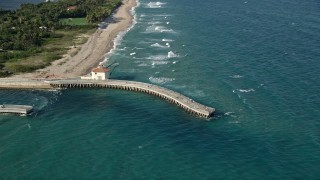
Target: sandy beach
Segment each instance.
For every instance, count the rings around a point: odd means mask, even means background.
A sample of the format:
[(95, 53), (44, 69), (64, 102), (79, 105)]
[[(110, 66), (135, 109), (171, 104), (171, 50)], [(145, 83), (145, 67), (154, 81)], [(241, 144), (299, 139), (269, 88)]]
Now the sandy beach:
[[(80, 76), (89, 73), (92, 68), (96, 66), (105, 59), (105, 54), (112, 50), (114, 44), (113, 41), (119, 33), (128, 29), (131, 25), (133, 21), (133, 17), (130, 11), (132, 8), (136, 6), (136, 0), (124, 0), (122, 5), (117, 9), (113, 16), (109, 18), (108, 26), (104, 29), (98, 29), (91, 35), (86, 43), (82, 45), (75, 48), (71, 48), (68, 52), (68, 54), (65, 54), (63, 58), (55, 61), (49, 66), (45, 68), (36, 71), (32, 73), (28, 73), (20, 74), (12, 76), (12, 78), (45, 78), (49, 79), (62, 78), (71, 78)], [(75, 51), (79, 51), (75, 56), (71, 57), (71, 54)]]

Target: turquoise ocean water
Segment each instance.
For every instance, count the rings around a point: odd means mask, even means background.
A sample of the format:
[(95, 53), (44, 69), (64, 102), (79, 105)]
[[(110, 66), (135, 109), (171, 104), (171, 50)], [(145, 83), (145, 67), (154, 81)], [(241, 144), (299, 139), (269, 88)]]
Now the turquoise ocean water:
[(320, 63), (320, 6), (319, 1), (285, 0), (264, 0), (258, 1), (218, 0), (212, 1), (176, 0), (156, 2), (140, 0), (140, 5), (136, 9), (136, 25), (124, 36), (119, 36), (116, 42), (117, 46), (106, 63), (118, 62), (119, 66), (112, 71), (112, 78), (133, 80), (157, 84), (185, 94), (206, 105), (217, 108), (217, 112), (210, 122), (203, 121), (164, 101), (152, 96), (139, 93), (104, 89), (91, 89), (52, 91), (32, 91), (0, 90), (0, 103), (29, 104), (34, 105), (36, 109), (35, 113), (29, 117), (0, 116), (0, 179), (173, 179), (320, 179)]

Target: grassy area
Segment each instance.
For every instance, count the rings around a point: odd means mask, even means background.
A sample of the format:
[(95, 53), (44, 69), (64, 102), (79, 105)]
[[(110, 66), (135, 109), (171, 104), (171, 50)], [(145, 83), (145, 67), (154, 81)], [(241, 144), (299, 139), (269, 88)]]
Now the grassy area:
[(65, 19), (60, 19), (60, 23), (61, 22), (66, 25), (73, 25), (78, 26), (89, 25), (86, 19), (87, 18), (63, 18)]
[[(87, 28), (78, 29), (60, 30), (55, 32), (56, 36), (52, 38), (45, 39), (41, 48), (35, 50), (32, 55), (26, 56), (20, 54), (23, 52), (15, 51), (6, 52), (16, 57), (2, 63), (0, 61), (0, 65), (4, 71), (0, 72), (0, 77), (10, 75), (6, 71), (14, 74), (24, 72), (31, 72), (37, 69), (43, 68), (49, 65), (53, 61), (62, 58), (63, 55), (67, 53), (70, 48), (83, 44), (88, 40), (88, 36), (95, 32), (95, 29)], [(74, 56), (78, 51), (70, 55)]]

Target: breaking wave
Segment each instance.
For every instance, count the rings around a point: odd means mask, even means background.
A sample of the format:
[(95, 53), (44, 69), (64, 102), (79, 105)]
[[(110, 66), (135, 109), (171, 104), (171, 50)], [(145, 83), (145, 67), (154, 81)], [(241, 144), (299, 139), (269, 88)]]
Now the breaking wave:
[(175, 40), (169, 39), (165, 39), (165, 38), (161, 40), (164, 42), (173, 42)]
[(162, 24), (164, 22), (157, 21), (153, 21), (151, 22), (146, 23), (152, 25)]
[(159, 65), (165, 65), (169, 63), (169, 61), (153, 61), (152, 64), (152, 66)]
[(152, 44), (151, 47), (165, 48), (171, 47), (166, 44), (166, 46), (162, 45), (158, 43), (154, 43), (156, 44)]
[(169, 52), (168, 53), (167, 57), (170, 58), (180, 57), (178, 56), (180, 55), (175, 54), (175, 53), (171, 51)]
[[(255, 90), (251, 88), (252, 89), (237, 89), (238, 92), (247, 93), (251, 92), (255, 92)], [(233, 92), (235, 92), (234, 89)]]
[(101, 63), (105, 64), (116, 49), (118, 45), (120, 45), (123, 39), (123, 38), (126, 34), (128, 32), (136, 25), (137, 21), (137, 17), (135, 9), (139, 6), (140, 6), (140, 4), (139, 0), (137, 0), (137, 4), (134, 8), (133, 6), (130, 11), (133, 17), (134, 17), (132, 23), (130, 27), (125, 30), (118, 33), (118, 35), (114, 38), (113, 43), (113, 47), (109, 52), (104, 55), (104, 59)]
[(147, 59), (154, 60), (166, 60), (167, 58), (167, 56), (165, 55), (155, 55), (147, 57)]
[(149, 26), (146, 30), (147, 33), (161, 33), (165, 32), (169, 33), (173, 33), (176, 32), (172, 29), (168, 29), (163, 26), (159, 26), (153, 25), (151, 26)]
[(175, 78), (160, 77), (149, 77), (149, 81), (156, 84), (164, 84), (168, 82), (171, 82), (175, 80)]
[(240, 75), (234, 75), (229, 77), (237, 79), (244, 77)]
[(146, 5), (150, 8), (161, 8), (163, 4), (164, 5), (167, 3), (160, 2), (150, 2)]

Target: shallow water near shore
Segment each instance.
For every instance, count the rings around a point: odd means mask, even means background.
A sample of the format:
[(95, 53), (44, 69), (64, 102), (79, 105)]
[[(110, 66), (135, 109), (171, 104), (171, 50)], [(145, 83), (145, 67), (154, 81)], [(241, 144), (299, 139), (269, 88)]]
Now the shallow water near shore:
[(155, 2), (140, 0), (140, 5), (136, 10), (136, 24), (125, 36), (109, 60), (109, 63), (118, 62), (119, 66), (111, 73), (111, 78), (133, 80), (157, 84), (179, 92), (218, 110), (215, 117), (208, 122), (190, 115), (179, 108), (155, 97), (140, 93), (106, 89), (79, 89), (56, 91), (34, 91), (0, 90), (0, 103), (34, 105), (36, 111), (28, 117), (10, 116), (0, 116), (0, 179), (29, 179), (33, 178), (60, 179), (66, 178), (85, 179), (235, 179), (317, 179), (320, 175), (320, 121), (320, 102), (319, 43), (320, 18), (319, 3), (315, 1), (303, 2), (298, 0), (288, 1), (265, 0), (257, 2), (245, 1), (206, 1), (196, 2), (187, 0), (182, 3), (178, 0)]

